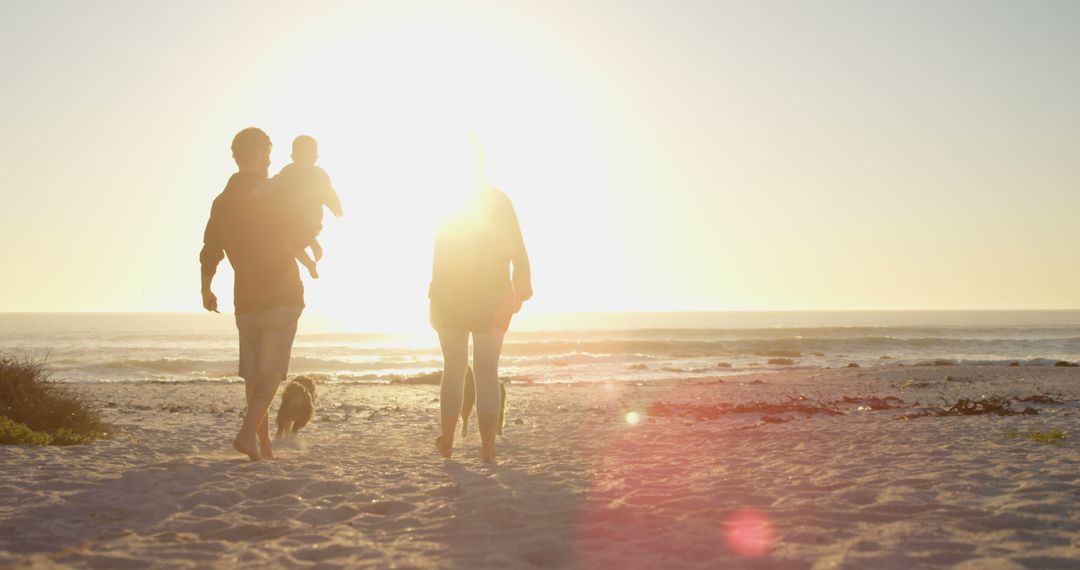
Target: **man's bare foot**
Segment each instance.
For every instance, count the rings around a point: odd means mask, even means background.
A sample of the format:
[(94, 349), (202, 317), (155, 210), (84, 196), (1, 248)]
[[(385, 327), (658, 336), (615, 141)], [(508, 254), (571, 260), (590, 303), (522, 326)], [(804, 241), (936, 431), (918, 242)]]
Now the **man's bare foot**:
[(259, 441), (259, 450), (261, 458), (265, 460), (274, 459), (274, 455), (272, 449), (272, 445), (270, 441)]
[(448, 459), (452, 457), (453, 447), (453, 443), (452, 438), (448, 438), (444, 436), (440, 436), (435, 439), (435, 447), (442, 457)]
[(249, 439), (237, 436), (233, 443), (233, 448), (238, 451), (247, 455), (250, 461), (258, 461), (262, 458), (259, 453), (255, 438), (253, 436)]

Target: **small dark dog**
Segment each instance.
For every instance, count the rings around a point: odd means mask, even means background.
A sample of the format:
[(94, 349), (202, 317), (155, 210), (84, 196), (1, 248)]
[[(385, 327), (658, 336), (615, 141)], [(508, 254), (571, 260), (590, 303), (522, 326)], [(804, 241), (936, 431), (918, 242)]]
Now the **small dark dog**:
[(280, 438), (285, 434), (290, 433), (294, 435), (312, 419), (314, 412), (314, 406), (316, 399), (316, 392), (313, 380), (305, 376), (295, 377), (288, 385), (283, 392), (281, 404), (278, 411), (276, 421), (278, 428), (276, 438)]
[[(462, 438), (466, 436), (468, 432), (468, 421), (476, 401), (476, 387), (475, 380), (471, 366), (467, 369), (464, 390), (464, 396), (461, 411), (462, 426), (461, 431)], [(499, 381), (500, 395), (500, 406), (498, 422), (496, 431), (497, 435), (503, 435), (503, 428), (505, 420), (506, 394), (506, 384), (500, 377)]]

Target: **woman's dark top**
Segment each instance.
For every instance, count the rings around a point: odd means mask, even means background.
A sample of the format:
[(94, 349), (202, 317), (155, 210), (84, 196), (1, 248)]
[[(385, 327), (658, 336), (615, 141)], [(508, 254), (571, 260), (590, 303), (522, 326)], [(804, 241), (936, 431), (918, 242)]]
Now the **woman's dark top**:
[(439, 225), (436, 235), (432, 278), (429, 289), (432, 326), (438, 330), (460, 330), (476, 332), (507, 330), (511, 317), (532, 294), (530, 267), (516, 214), (509, 197), (494, 188), (486, 188), (477, 194), (467, 208)]

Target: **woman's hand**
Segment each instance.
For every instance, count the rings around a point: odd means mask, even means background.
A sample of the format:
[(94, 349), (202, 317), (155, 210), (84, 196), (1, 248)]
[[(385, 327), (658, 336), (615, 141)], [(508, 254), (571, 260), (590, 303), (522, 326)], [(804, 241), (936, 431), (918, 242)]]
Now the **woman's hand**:
[(513, 313), (516, 313), (520, 311), (524, 302), (531, 298), (531, 294), (519, 295), (515, 289), (513, 305)]

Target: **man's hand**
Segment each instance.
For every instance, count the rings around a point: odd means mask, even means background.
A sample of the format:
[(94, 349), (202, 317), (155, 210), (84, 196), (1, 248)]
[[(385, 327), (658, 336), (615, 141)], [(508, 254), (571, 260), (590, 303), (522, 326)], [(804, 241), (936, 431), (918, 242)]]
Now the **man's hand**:
[(218, 313), (218, 304), (217, 299), (210, 289), (203, 289), (201, 293), (203, 306), (208, 311)]

